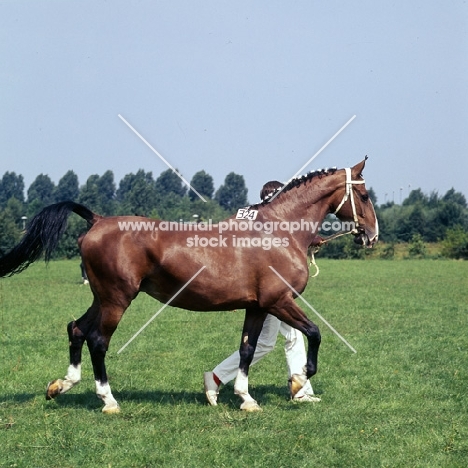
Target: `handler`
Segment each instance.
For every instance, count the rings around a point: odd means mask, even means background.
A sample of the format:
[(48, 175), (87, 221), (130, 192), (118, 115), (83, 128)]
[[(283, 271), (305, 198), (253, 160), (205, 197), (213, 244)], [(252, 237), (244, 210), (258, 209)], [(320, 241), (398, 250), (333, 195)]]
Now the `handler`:
[[(258, 340), (255, 352), (251, 365), (256, 363), (274, 349), (277, 339), (278, 333), (281, 333), (286, 339), (284, 346), (289, 378), (294, 374), (302, 374), (307, 359), (304, 342), (303, 334), (272, 315), (268, 314), (264, 322), (263, 327)], [(236, 378), (239, 366), (240, 356), (237, 350), (213, 369), (213, 371), (204, 373), (204, 390), (209, 404), (213, 406), (217, 406), (217, 398), (221, 384), (226, 384)], [(291, 399), (296, 402), (317, 402), (321, 401), (319, 397), (315, 396), (310, 382), (308, 379), (303, 388)], [(283, 184), (277, 181), (266, 182), (259, 195), (263, 201), (274, 193), (275, 190), (283, 186)]]

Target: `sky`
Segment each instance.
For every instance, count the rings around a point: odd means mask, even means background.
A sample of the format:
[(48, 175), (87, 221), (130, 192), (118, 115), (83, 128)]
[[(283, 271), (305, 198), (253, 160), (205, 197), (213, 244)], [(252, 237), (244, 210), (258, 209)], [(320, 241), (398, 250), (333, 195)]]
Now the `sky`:
[[(90, 175), (112, 170), (117, 184), (127, 174), (143, 169), (156, 177), (168, 167), (119, 117), (123, 117), (140, 135), (189, 181), (197, 171), (206, 170), (218, 188), (230, 171), (244, 176), (250, 202), (258, 202), (260, 187), (268, 180), (288, 181), (313, 155), (317, 156), (301, 173), (320, 168), (352, 166), (369, 155), (364, 173), (367, 187), (373, 187), (380, 203), (403, 200), (415, 187), (442, 195), (452, 187), (468, 196), (468, 5), (466, 1), (402, 0), (389, 1), (243, 0), (99, 1), (0, 1), (0, 177), (8, 171), (23, 175), (26, 189), (41, 172), (57, 183), (67, 171), (74, 170), (82, 186)], [(315, 155), (348, 122), (347, 126), (319, 154)]]

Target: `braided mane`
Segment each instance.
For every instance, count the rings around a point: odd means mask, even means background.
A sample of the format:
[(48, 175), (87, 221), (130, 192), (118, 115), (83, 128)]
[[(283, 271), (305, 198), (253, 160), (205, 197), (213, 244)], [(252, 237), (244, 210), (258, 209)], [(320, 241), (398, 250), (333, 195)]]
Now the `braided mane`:
[(271, 193), (265, 197), (264, 201), (259, 204), (266, 204), (270, 202), (275, 196), (279, 192), (286, 192), (309, 181), (315, 177), (321, 177), (333, 174), (337, 171), (337, 167), (331, 167), (333, 168), (328, 168), (316, 170), (300, 176), (295, 177), (288, 182), (285, 186), (278, 188)]

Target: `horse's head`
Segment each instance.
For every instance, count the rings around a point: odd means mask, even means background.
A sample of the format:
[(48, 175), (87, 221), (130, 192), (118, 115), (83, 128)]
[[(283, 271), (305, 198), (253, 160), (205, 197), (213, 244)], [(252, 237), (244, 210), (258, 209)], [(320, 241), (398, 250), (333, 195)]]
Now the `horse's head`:
[(377, 217), (371, 200), (367, 192), (362, 174), (367, 156), (364, 160), (353, 167), (336, 172), (336, 177), (343, 177), (343, 182), (335, 192), (332, 198), (331, 203), (332, 212), (336, 214), (341, 221), (354, 221), (354, 228), (355, 242), (368, 247), (372, 247), (375, 242), (377, 242), (379, 231)]

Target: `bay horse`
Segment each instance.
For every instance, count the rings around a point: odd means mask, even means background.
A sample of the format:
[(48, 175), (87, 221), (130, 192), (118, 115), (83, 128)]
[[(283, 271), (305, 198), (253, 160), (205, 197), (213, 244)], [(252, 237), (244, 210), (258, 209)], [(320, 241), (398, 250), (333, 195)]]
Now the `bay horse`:
[(293, 396), (317, 370), (317, 360), (321, 337), (319, 329), (296, 304), (294, 298), (305, 290), (309, 277), (307, 251), (316, 236), (319, 225), (328, 213), (335, 213), (341, 220), (355, 222), (355, 242), (370, 248), (378, 239), (378, 222), (362, 176), (364, 160), (351, 168), (315, 171), (292, 180), (269, 199), (244, 210), (249, 220), (234, 216), (195, 234), (180, 223), (177, 230), (167, 230), (167, 222), (132, 216), (102, 217), (76, 202), (66, 201), (46, 207), (32, 219), (21, 242), (0, 259), (0, 277), (10, 276), (22, 271), (44, 254), (47, 262), (66, 227), (68, 216), (73, 212), (86, 220), (91, 229), (79, 239), (81, 255), (93, 296), (92, 304), (84, 315), (68, 324), (70, 363), (65, 377), (48, 383), (45, 398), (50, 399), (69, 390), (81, 380), (82, 346), (86, 342), (91, 356), (97, 396), (104, 401), (103, 413), (116, 413), (121, 409), (111, 392), (106, 371), (105, 358), (111, 338), (125, 311), (140, 292), (144, 292), (163, 303), (171, 302), (172, 306), (195, 311), (227, 311), (246, 308), (240, 347), (240, 364), (233, 391), (242, 398), (241, 410), (254, 411), (261, 409), (248, 392), (248, 372), (265, 318), (269, 313), (302, 332), (308, 339), (307, 362), (301, 375), (292, 376), (290, 386)]

